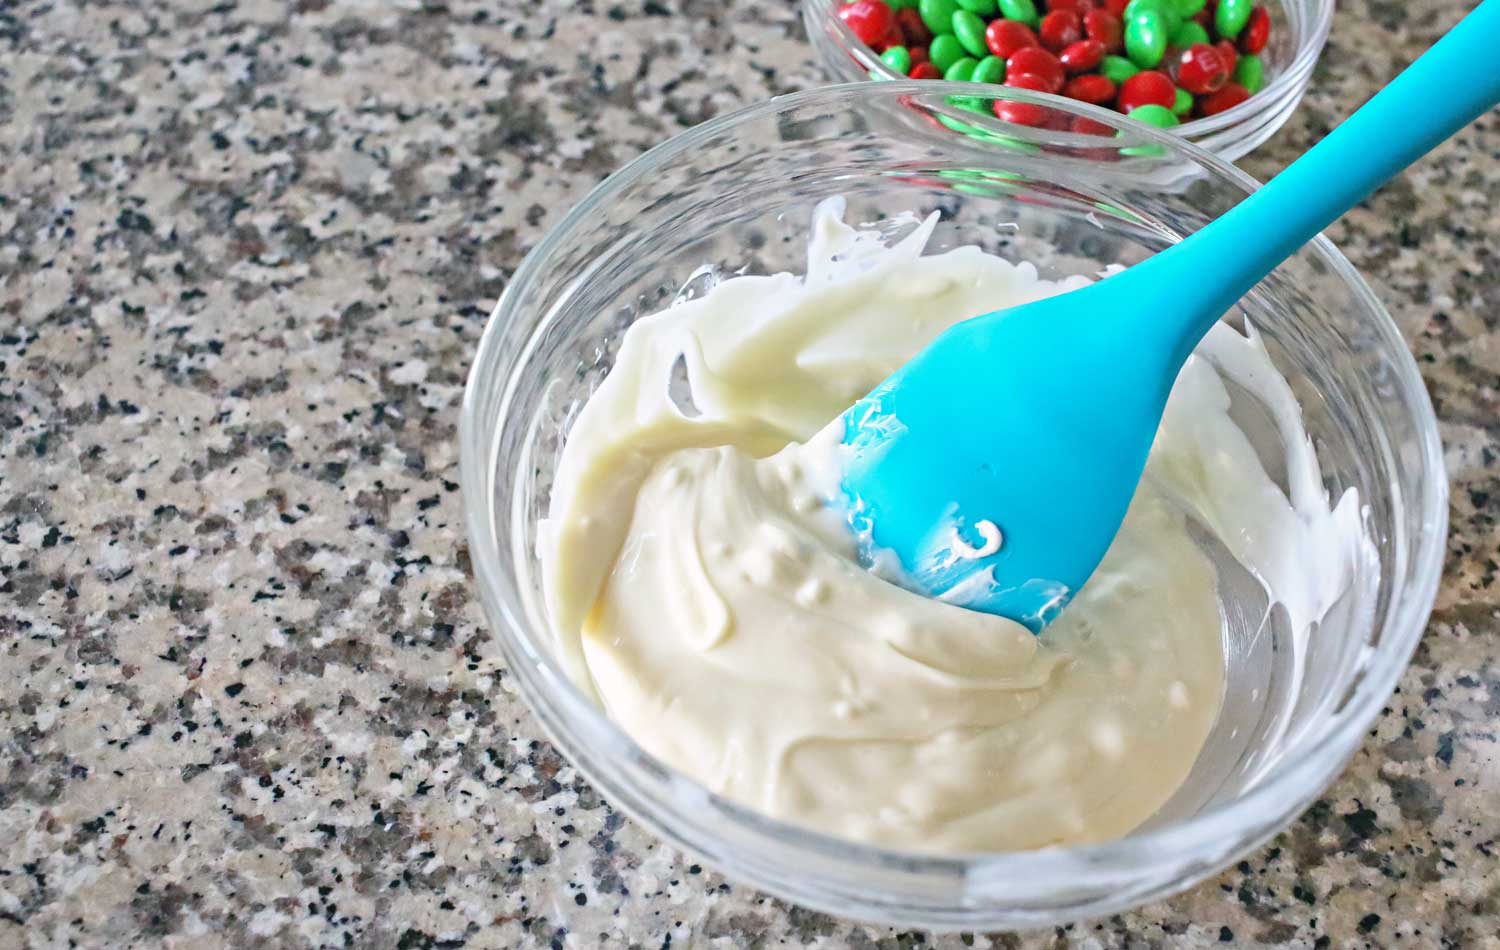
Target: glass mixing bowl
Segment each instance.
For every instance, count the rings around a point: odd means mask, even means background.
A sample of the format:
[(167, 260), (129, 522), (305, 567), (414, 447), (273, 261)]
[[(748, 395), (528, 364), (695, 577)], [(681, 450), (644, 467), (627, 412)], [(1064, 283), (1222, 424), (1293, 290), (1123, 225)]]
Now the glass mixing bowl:
[[(1024, 852), (932, 857), (857, 844), (772, 820), (717, 796), (643, 752), (566, 674), (545, 617), (535, 550), (559, 448), (578, 407), (609, 370), (622, 334), (632, 321), (700, 288), (705, 263), (727, 272), (802, 272), (810, 211), (822, 197), (844, 195), (852, 222), (869, 222), (895, 236), (912, 226), (904, 211), (943, 211), (931, 249), (971, 244), (1034, 263), (1050, 279), (1138, 261), (1211, 220), (1256, 187), (1255, 181), (1194, 145), (1098, 109), (1010, 89), (997, 93), (1123, 129), (1119, 138), (1010, 127), (951, 106), (950, 97), (996, 95), (995, 87), (904, 81), (829, 87), (772, 100), (701, 125), (643, 155), (587, 196), (522, 263), (491, 316), (469, 379), (461, 422), (462, 481), (472, 558), (482, 602), (511, 675), (562, 752), (615, 805), (676, 846), (699, 855), (728, 875), (799, 903), (847, 916), (907, 926), (973, 930), (1040, 926), (1118, 910), (1186, 887), (1265, 841), (1304, 809), (1339, 772), (1391, 692), (1423, 629), (1438, 583), (1446, 523), (1446, 483), (1433, 413), (1413, 360), (1391, 320), (1347, 260), (1325, 239), (1313, 241), (1250, 293), (1230, 319), (1252, 321), (1298, 396), (1331, 494), (1357, 487), (1379, 557), (1300, 649), (1284, 615), (1238, 564), (1219, 557), (1228, 685), (1219, 721), (1183, 790), (1142, 828), (1112, 843)], [(1280, 470), (1276, 438), (1263, 408), (1244, 392), (1235, 392), (1235, 412), (1273, 475)]]
[[(1266, 69), (1264, 87), (1244, 103), (1217, 115), (1190, 120), (1170, 131), (1229, 160), (1236, 160), (1266, 141), (1285, 123), (1302, 99), (1318, 58), (1325, 46), (1335, 5), (1333, 0), (1281, 0), (1267, 4), (1272, 18), (1271, 41), (1261, 55)], [(892, 70), (838, 18), (835, 11), (846, 0), (801, 0), (804, 26), (832, 82), (903, 78)]]

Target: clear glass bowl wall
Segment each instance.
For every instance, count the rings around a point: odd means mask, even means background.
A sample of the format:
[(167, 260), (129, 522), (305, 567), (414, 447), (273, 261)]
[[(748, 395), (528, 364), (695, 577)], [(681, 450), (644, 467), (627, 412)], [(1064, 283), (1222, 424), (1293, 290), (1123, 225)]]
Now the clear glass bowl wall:
[[(1266, 0), (1273, 24), (1271, 41), (1262, 56), (1266, 66), (1266, 86), (1245, 102), (1218, 115), (1191, 120), (1171, 129), (1173, 133), (1233, 162), (1265, 142), (1286, 122), (1301, 100), (1326, 41), (1334, 9), (1334, 0)], [(837, 17), (835, 11), (846, 0), (801, 0), (805, 28), (832, 82), (854, 82), (870, 78), (901, 79)]]
[[(894, 235), (909, 227), (894, 212), (942, 210), (933, 250), (968, 244), (1038, 264), (1045, 277), (1096, 273), (1107, 264), (1130, 264), (1203, 225), (1254, 188), (1252, 180), (1197, 148), (1089, 106), (1064, 108), (1129, 129), (1119, 141), (1011, 127), (952, 110), (946, 96), (995, 88), (909, 81), (830, 87), (778, 99), (708, 123), (648, 153), (600, 186), (531, 253), (507, 288), (483, 337), (468, 386), (461, 428), (463, 485), (473, 559), (482, 602), (511, 675), (558, 746), (616, 807), (735, 878), (800, 903), (849, 916), (909, 926), (979, 929), (1039, 926), (1113, 911), (1178, 890), (1224, 866), (1286, 825), (1335, 777), (1390, 693), (1425, 625), (1442, 559), (1447, 491), (1432, 412), (1413, 362), (1392, 322), (1345, 259), (1327, 241), (1314, 241), (1251, 293), (1234, 319), (1251, 319), (1300, 397), (1330, 492), (1358, 488), (1381, 559), (1324, 621), (1301, 658), (1279, 610), (1264, 624), (1266, 596), (1232, 561), (1221, 563), (1228, 687), (1220, 720), (1185, 788), (1145, 827), (1114, 843), (1022, 853), (932, 857), (852, 844), (766, 818), (726, 801), (647, 755), (568, 679), (548, 629), (540, 592), (536, 539), (560, 445), (579, 406), (608, 371), (622, 334), (632, 321), (668, 305), (702, 264), (760, 273), (802, 270), (809, 212), (824, 196), (847, 196), (851, 221), (880, 223)], [(1240, 391), (1234, 409), (1275, 472), (1274, 436), (1262, 406)], [(957, 132), (937, 117), (960, 116)]]

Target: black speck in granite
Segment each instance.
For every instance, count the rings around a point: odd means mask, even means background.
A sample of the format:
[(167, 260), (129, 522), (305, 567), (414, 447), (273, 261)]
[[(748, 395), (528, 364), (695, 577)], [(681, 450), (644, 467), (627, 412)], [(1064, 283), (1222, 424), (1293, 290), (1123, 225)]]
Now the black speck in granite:
[[(820, 81), (793, 3), (680, 1), (366, 4), (314, 0), (150, 5), (65, 1), (0, 5), (0, 830), (0, 944), (474, 947), (1201, 947), (1492, 946), (1500, 917), (1494, 771), (1500, 680), (1495, 654), (1500, 539), (1491, 500), (1500, 496), (1500, 281), (1496, 253), (1500, 116), (1487, 116), (1331, 230), (1409, 335), (1440, 416), (1453, 486), (1451, 552), (1432, 625), (1397, 693), (1340, 781), (1271, 845), (1188, 893), (1134, 912), (1032, 935), (926, 935), (851, 924), (737, 887), (623, 820), (545, 740), (497, 665), (471, 594), (457, 491), (456, 418), (463, 379), (486, 315), (524, 253), (601, 177), (670, 134), (728, 109)], [(1342, 5), (1306, 102), (1278, 137), (1244, 163), (1253, 174), (1270, 176), (1460, 17), (1462, 5), (1361, 0)]]

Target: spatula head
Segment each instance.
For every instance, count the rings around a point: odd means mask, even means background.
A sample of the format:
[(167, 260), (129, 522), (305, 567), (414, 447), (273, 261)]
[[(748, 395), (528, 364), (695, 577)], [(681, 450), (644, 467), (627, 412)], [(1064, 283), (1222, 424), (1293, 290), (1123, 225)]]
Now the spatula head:
[(1159, 343), (1133, 339), (1129, 305), (1115, 298), (1130, 282), (1111, 279), (1065, 294), (969, 320), (950, 329), (845, 413), (843, 487), (851, 524), (871, 557), (894, 553), (908, 586), (967, 607), (1010, 617), (1038, 631), (1055, 616), (1094, 571), (1119, 528), (1143, 470), (1177, 366), (1168, 366)]

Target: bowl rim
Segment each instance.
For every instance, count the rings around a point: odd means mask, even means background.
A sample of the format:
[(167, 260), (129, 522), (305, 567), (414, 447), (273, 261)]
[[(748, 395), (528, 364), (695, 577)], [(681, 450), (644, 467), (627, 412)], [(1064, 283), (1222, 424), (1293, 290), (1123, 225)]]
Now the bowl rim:
[[(482, 608), (531, 711), (554, 737), (553, 711), (532, 692), (538, 672), (562, 691), (545, 699), (565, 703), (569, 715), (583, 715), (585, 727), (637, 761), (650, 764), (689, 795), (712, 803), (717, 813), (732, 816), (748, 832), (835, 862), (939, 872), (966, 878), (1025, 879), (1055, 874), (1073, 882), (1118, 883), (1119, 870), (1136, 866), (1144, 852), (1156, 862), (1200, 856), (1207, 841), (1234, 845), (1177, 882), (1183, 888), (1282, 829), (1340, 773), (1398, 682), (1424, 632), (1439, 584), (1446, 546), (1448, 485), (1435, 413), (1411, 351), (1388, 312), (1350, 262), (1323, 234), (1307, 243), (1372, 314), (1371, 327), (1384, 347), (1402, 355), (1398, 380), (1417, 427), (1423, 473), (1420, 496), (1409, 499), (1421, 521), (1399, 599), (1394, 596), (1377, 629), (1380, 635), (1373, 659), (1315, 743), (1338, 753), (1295, 756), (1243, 795), (1180, 820), (1104, 842), (1021, 851), (943, 854), (898, 850), (848, 840), (774, 818), (713, 793), (695, 779), (646, 752), (571, 679), (559, 658), (531, 650), (519, 592), (507, 589), (500, 563), (505, 537), (496, 534), (510, 507), (492, 505), (493, 446), (481, 451), (492, 434), (480, 431), (482, 394), (497, 383), (485, 377), (505, 345), (506, 313), (525, 297), (554, 250), (567, 244), (571, 232), (618, 192), (648, 177), (654, 168), (695, 149), (728, 128), (801, 107), (848, 97), (892, 98), (974, 94), (974, 85), (934, 80), (897, 80), (829, 85), (767, 99), (708, 120), (649, 149), (596, 185), (528, 254), (500, 296), (481, 336), (465, 387), (460, 419), (460, 481), (471, 560)], [(1108, 122), (1178, 153), (1222, 181), (1252, 193), (1260, 185), (1254, 178), (1193, 142), (1098, 107), (1009, 87), (992, 87), (984, 95), (1045, 104)], [(706, 854), (708, 850), (642, 804), (640, 812), (611, 794), (611, 804), (633, 815), (654, 833), (677, 846)], [(594, 785), (613, 788), (614, 776), (596, 778), (565, 741), (559, 749)], [(1091, 912), (1135, 905), (1145, 898), (1128, 892), (1120, 901), (1093, 904)], [(817, 906), (816, 902), (758, 877), (753, 885)], [(502, 411), (516, 380), (503, 380)]]
[[(1335, 0), (1310, 0), (1313, 15), (1309, 22), (1306, 34), (1300, 38), (1293, 58), (1271, 82), (1239, 104), (1218, 114), (1190, 120), (1171, 128), (1171, 133), (1177, 136), (1204, 135), (1224, 130), (1256, 115), (1272, 101), (1281, 101), (1284, 97), (1297, 95), (1326, 44), (1335, 10)], [(909, 79), (890, 68), (872, 48), (862, 40), (839, 17), (830, 15), (841, 0), (801, 0), (809, 35), (813, 33), (813, 17), (826, 18), (831, 29), (847, 45), (869, 57), (869, 68), (879, 73), (881, 80), (903, 81)], [(1057, 102), (1078, 102), (1062, 96), (1043, 93), (1045, 103), (1052, 106)], [(920, 80), (928, 83), (946, 80)]]

